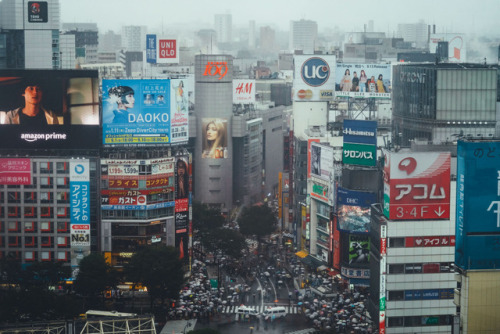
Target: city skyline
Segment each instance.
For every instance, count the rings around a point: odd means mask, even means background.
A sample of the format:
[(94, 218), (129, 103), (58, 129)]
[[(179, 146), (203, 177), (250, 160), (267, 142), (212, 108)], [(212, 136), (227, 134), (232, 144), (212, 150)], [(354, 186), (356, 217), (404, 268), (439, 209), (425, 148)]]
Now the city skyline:
[[(180, 30), (192, 30), (213, 27), (215, 14), (232, 14), (234, 27), (247, 27), (250, 20), (254, 20), (257, 26), (270, 25), (281, 30), (288, 30), (290, 21), (303, 19), (316, 21), (320, 31), (337, 28), (344, 32), (362, 31), (369, 21), (374, 20), (374, 30), (391, 34), (397, 32), (397, 25), (401, 23), (416, 23), (421, 20), (430, 25), (435, 24), (437, 33), (459, 33), (485, 35), (495, 33), (500, 27), (496, 15), (500, 10), (500, 2), (493, 0), (485, 0), (474, 6), (462, 0), (456, 1), (447, 0), (438, 2), (429, 0), (392, 2), (390, 6), (366, 0), (358, 1), (351, 5), (337, 0), (290, 4), (284, 0), (276, 0), (271, 3), (260, 0), (236, 3), (228, 0), (220, 0), (214, 3), (197, 0), (176, 3), (151, 0), (123, 3), (123, 1), (111, 0), (104, 1), (88, 0), (83, 7), (81, 2), (74, 0), (61, 1), (61, 21), (65, 23), (78, 22), (97, 23), (100, 32), (112, 30), (118, 33), (123, 25), (146, 25), (150, 32), (165, 33), (175, 33)], [(189, 25), (175, 31), (178, 24)]]

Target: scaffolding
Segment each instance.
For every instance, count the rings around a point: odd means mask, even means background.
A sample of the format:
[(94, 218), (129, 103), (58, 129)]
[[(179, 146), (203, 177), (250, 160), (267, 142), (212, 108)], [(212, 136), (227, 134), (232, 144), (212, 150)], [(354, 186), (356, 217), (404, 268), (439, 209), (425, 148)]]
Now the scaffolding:
[(156, 334), (156, 331), (153, 317), (146, 318), (130, 318), (120, 319), (98, 320), (87, 321), (79, 334)]

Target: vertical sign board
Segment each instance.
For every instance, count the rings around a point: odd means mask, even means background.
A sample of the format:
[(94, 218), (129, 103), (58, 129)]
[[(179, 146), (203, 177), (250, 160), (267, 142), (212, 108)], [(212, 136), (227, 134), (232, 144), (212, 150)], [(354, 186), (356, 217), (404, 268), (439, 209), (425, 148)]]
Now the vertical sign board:
[(31, 185), (32, 180), (31, 173), (31, 159), (19, 158), (0, 158), (0, 184), (7, 185)]
[(146, 59), (147, 63), (156, 64), (156, 53), (157, 53), (156, 49), (157, 39), (155, 34), (147, 34), (146, 37)]
[(311, 143), (311, 161), (310, 163), (311, 175), (320, 179), (326, 181), (326, 185), (329, 190), (329, 194), (328, 201), (329, 205), (333, 205), (335, 192), (334, 191), (334, 152), (332, 147), (326, 145), (322, 145), (315, 143)]
[(380, 303), (379, 308), (379, 333), (386, 333), (385, 324), (386, 300), (386, 262), (387, 240), (387, 225), (380, 225), (381, 230), (380, 233), (381, 234), (380, 251), (380, 284), (379, 299)]
[(411, 152), (407, 153), (401, 152), (395, 153), (390, 151), (389, 164), (386, 159), (384, 170), (384, 212), (390, 220), (421, 220), (450, 219), (450, 176), (451, 156), (449, 152)]
[(456, 230), (455, 263), (464, 270), (478, 270), (499, 269), (500, 263), (500, 142), (476, 142), (458, 141), (457, 157)]
[(377, 121), (348, 120), (344, 120), (343, 127), (343, 163), (347, 164), (369, 166), (376, 166), (377, 132)]
[(311, 167), (312, 159), (312, 143), (314, 142), (318, 143), (321, 141), (318, 139), (309, 139), (308, 142), (308, 147), (307, 154), (308, 162), (307, 167), (308, 169), (307, 178), (311, 178), (311, 171), (312, 165)]
[(90, 188), (89, 159), (83, 159), (81, 160), (74, 160), (70, 161), (70, 224), (71, 230), (71, 264), (73, 272), (73, 278), (75, 278), (78, 272), (77, 268), (79, 263), (82, 258), (90, 254)]

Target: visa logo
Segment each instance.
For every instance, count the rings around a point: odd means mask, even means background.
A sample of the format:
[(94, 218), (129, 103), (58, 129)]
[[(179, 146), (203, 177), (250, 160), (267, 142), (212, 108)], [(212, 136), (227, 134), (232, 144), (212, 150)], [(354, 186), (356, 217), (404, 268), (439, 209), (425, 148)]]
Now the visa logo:
[(320, 97), (323, 98), (332, 98), (333, 96), (333, 91), (331, 90), (321, 90), (320, 93)]

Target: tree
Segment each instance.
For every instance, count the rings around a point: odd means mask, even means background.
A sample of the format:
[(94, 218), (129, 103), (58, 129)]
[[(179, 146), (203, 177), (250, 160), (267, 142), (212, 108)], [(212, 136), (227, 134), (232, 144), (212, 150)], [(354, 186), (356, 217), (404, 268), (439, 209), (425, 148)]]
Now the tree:
[(151, 309), (153, 309), (154, 299), (159, 298), (163, 307), (166, 298), (178, 299), (180, 290), (184, 283), (184, 271), (178, 250), (172, 247), (160, 244), (158, 245), (150, 245), (140, 249), (133, 255), (130, 261), (125, 268), (125, 272), (128, 279), (135, 283), (141, 283), (147, 287), (150, 300)]
[(221, 214), (217, 209), (209, 208), (206, 204), (202, 204), (198, 202), (193, 202), (193, 229), (201, 231), (212, 230), (222, 227), (224, 223), (224, 218)]
[(242, 212), (238, 221), (240, 229), (240, 232), (244, 235), (255, 235), (260, 246), (260, 241), (262, 237), (268, 235), (272, 233), (276, 230), (277, 220), (272, 210), (268, 206), (264, 205), (255, 205), (255, 206), (243, 208)]
[(74, 285), (75, 291), (83, 296), (85, 304), (85, 297), (89, 297), (92, 301), (96, 300), (98, 296), (102, 296), (104, 299), (104, 291), (108, 289), (116, 287), (118, 281), (116, 273), (111, 266), (107, 264), (103, 255), (99, 253), (92, 253), (82, 259), (79, 264), (79, 270)]
[(230, 256), (236, 259), (241, 258), (243, 251), (247, 246), (244, 236), (240, 232), (233, 230), (225, 228), (219, 228), (212, 231), (207, 231), (204, 235), (201, 241), (203, 245), (206, 249), (215, 253), (220, 250), (224, 255)]

